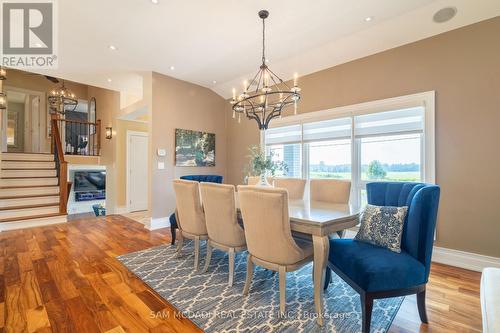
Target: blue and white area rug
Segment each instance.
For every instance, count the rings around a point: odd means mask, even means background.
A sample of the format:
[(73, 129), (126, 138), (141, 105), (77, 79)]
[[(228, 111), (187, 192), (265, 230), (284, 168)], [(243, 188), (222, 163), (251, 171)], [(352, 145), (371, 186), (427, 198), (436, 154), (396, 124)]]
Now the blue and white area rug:
[[(285, 317), (279, 316), (279, 297), (278, 274), (256, 266), (252, 284), (248, 297), (241, 296), (246, 274), (246, 252), (237, 254), (235, 262), (235, 276), (233, 287), (228, 287), (228, 257), (224, 252), (214, 250), (210, 266), (207, 274), (193, 271), (194, 262), (193, 245), (190, 241), (184, 247), (180, 258), (175, 258), (175, 247), (168, 245), (164, 245), (137, 252), (124, 255), (117, 258), (133, 273), (179, 310), (179, 315), (186, 316), (206, 332), (347, 332), (361, 332), (361, 312), (359, 295), (337, 276), (333, 273), (333, 282), (325, 292), (324, 327), (319, 327), (316, 322), (313, 298), (312, 263), (295, 272), (287, 273), (286, 290), (286, 310)], [(402, 297), (375, 301), (372, 315), (371, 332), (384, 332), (388, 330), (403, 300)], [(200, 268), (205, 264), (200, 259)], [(202, 247), (202, 256), (206, 248)]]

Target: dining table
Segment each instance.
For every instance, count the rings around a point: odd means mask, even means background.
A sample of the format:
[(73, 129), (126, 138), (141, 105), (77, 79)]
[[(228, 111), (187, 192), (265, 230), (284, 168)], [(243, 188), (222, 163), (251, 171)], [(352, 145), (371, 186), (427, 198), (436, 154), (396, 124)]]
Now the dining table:
[[(305, 200), (289, 200), (288, 204), (290, 224), (292, 232), (299, 233), (307, 237), (311, 237), (313, 244), (313, 276), (315, 309), (317, 314), (317, 323), (322, 327), (324, 318), (323, 309), (323, 289), (329, 252), (329, 236), (343, 230), (356, 226), (359, 222), (360, 207), (352, 204), (340, 204), (318, 201)], [(236, 205), (239, 215), (239, 202), (237, 194), (236, 197)]]

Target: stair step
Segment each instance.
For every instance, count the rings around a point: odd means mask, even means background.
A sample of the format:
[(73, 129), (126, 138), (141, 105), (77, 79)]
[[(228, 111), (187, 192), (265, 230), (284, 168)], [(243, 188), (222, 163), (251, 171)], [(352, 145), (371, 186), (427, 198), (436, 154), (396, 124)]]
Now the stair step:
[(30, 170), (26, 169), (14, 170), (5, 170), (3, 163), (2, 165), (2, 169), (0, 172), (0, 177), (3, 178), (17, 178), (50, 177), (56, 177), (58, 172), (54, 169), (42, 169)]
[(4, 231), (27, 228), (46, 225), (56, 224), (63, 223), (67, 222), (67, 214), (54, 213), (56, 214), (43, 214), (29, 217), (21, 219), (4, 219), (0, 220), (0, 232)]
[(0, 222), (7, 220), (16, 220), (25, 219), (33, 216), (59, 213), (59, 204), (54, 205), (38, 206), (31, 206), (20, 208), (15, 207), (11, 209), (12, 208), (6, 209), (0, 209)]
[(59, 195), (51, 195), (49, 196), (34, 196), (7, 198), (0, 198), (0, 209), (10, 208), (11, 209), (18, 207), (22, 207), (38, 205), (46, 205), (59, 204), (59, 199), (60, 199)]
[(48, 195), (59, 195), (59, 186), (45, 186), (35, 187), (27, 186), (25, 187), (8, 187), (0, 188), (0, 197), (22, 197), (27, 196)]
[(7, 153), (5, 152), (1, 154), (2, 160), (3, 161), (8, 161), (6, 160), (15, 161), (54, 161), (54, 156), (53, 154), (41, 153)]
[(58, 179), (54, 177), (52, 178), (8, 178), (0, 179), (0, 187), (12, 187), (27, 186), (32, 187), (50, 185), (58, 185)]
[(55, 169), (55, 162), (53, 161), (20, 161), (12, 160), (14, 161), (7, 160), (6, 161), (2, 161), (1, 165), (2, 169)]

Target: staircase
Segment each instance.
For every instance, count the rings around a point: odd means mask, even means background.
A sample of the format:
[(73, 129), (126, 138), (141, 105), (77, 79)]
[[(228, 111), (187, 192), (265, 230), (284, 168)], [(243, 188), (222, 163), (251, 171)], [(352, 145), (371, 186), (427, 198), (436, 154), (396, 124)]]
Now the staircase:
[(60, 200), (60, 187), (54, 155), (38, 153), (1, 153), (0, 185), (0, 231), (10, 230), (50, 224), (66, 222), (66, 213), (61, 213)]

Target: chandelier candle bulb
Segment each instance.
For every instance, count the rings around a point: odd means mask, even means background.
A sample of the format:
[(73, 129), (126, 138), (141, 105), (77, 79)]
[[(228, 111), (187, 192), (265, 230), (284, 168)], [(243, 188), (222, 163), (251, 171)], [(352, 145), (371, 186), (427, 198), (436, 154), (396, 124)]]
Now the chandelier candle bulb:
[(233, 110), (232, 117), (234, 120), (235, 116), (235, 110)]

